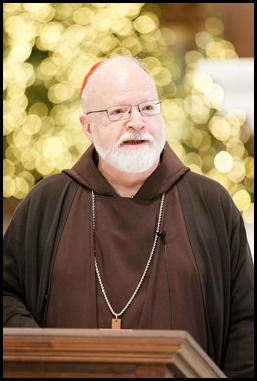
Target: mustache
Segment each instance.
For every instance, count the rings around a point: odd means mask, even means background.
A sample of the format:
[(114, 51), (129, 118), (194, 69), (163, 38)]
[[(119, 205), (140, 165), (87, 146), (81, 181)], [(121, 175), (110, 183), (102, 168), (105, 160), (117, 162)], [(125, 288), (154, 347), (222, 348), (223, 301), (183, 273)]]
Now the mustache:
[(133, 140), (141, 140), (148, 141), (153, 144), (154, 140), (152, 136), (152, 135), (147, 132), (133, 131), (128, 131), (124, 133), (124, 134), (119, 140), (117, 143), (117, 147), (126, 141)]

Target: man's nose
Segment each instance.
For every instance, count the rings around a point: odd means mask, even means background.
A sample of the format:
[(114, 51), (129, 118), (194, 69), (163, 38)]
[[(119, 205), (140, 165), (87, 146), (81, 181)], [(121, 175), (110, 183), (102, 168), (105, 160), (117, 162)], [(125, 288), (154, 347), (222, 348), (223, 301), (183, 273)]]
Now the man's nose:
[(130, 111), (130, 116), (133, 115), (131, 114), (137, 112), (135, 113), (140, 114), (141, 118), (142, 116), (141, 112), (139, 106), (140, 105), (132, 105)]
[(145, 125), (144, 119), (142, 114), (141, 113), (138, 105), (133, 105), (132, 107), (131, 105), (130, 115), (129, 119), (127, 123), (127, 126), (135, 129), (140, 129), (144, 127)]

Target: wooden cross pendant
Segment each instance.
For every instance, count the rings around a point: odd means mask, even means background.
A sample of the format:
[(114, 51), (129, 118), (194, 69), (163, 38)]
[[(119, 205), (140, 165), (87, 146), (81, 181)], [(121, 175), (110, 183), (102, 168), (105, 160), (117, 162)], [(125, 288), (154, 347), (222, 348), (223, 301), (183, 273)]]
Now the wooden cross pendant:
[(119, 319), (116, 315), (116, 318), (112, 319), (112, 329), (121, 329), (121, 319)]

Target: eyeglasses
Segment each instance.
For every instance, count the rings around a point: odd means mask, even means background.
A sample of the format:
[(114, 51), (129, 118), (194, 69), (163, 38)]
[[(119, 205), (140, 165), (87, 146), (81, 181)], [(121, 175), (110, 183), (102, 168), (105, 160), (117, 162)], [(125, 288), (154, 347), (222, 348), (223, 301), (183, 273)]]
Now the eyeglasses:
[(131, 110), (133, 106), (137, 107), (142, 116), (152, 116), (156, 115), (160, 113), (161, 105), (161, 101), (157, 100), (153, 100), (149, 101), (141, 102), (141, 103), (137, 105), (121, 105), (108, 107), (106, 110), (90, 111), (85, 114), (87, 115), (92, 113), (105, 112), (106, 112), (108, 117), (110, 121), (118, 121), (128, 119), (130, 118)]

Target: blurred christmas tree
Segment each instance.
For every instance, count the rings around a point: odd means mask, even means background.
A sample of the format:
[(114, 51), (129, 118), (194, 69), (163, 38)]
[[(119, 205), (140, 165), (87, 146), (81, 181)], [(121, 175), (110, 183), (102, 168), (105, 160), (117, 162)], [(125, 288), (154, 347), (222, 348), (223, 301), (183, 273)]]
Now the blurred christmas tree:
[[(139, 56), (157, 84), (162, 105), (162, 112), (167, 124), (167, 136), (169, 142), (182, 161), (193, 170), (215, 179), (224, 185), (231, 194), (241, 211), (249, 211), (253, 206), (253, 159), (245, 147), (251, 135), (244, 115), (224, 115), (221, 110), (224, 93), (220, 85), (214, 83), (211, 77), (197, 68), (197, 63), (201, 58), (229, 59), (238, 57), (233, 45), (222, 38), (223, 26), (221, 19), (201, 16), (197, 27), (192, 21), (193, 4), (187, 3), (181, 4), (190, 8), (179, 13), (182, 21), (173, 29), (160, 22), (160, 16), (165, 19), (165, 8), (158, 4), (132, 3), (118, 4), (108, 3), (4, 3), (4, 194), (4, 198), (23, 199), (37, 180), (72, 166), (89, 144), (80, 127), (79, 120), (81, 109), (79, 97), (81, 84), (85, 75), (92, 65), (105, 57), (120, 54)], [(182, 44), (181, 36), (185, 38), (193, 32), (184, 26), (190, 26), (194, 29), (195, 49)], [(174, 11), (179, 4), (173, 3)]]

